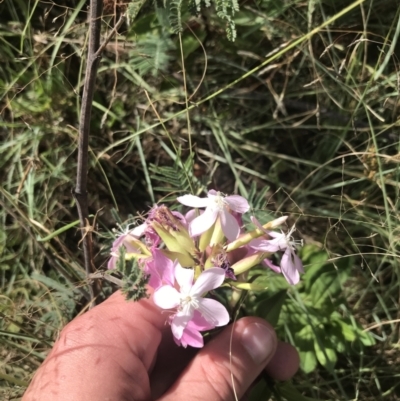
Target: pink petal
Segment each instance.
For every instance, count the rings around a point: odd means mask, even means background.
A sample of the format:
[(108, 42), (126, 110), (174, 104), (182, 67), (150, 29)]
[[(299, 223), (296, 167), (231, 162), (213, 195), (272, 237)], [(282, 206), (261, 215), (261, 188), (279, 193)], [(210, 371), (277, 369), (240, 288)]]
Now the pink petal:
[(111, 256), (111, 257), (108, 261), (107, 265), (107, 269), (114, 269), (116, 268), (116, 264), (118, 259), (116, 256)]
[(200, 348), (204, 346), (204, 341), (200, 331), (209, 330), (214, 328), (215, 326), (207, 321), (196, 309), (193, 314), (192, 320), (188, 322), (182, 334), (182, 336), (179, 340), (174, 337), (174, 341), (179, 345), (181, 345), (186, 348), (188, 345), (193, 347)]
[(184, 216), (179, 212), (175, 211), (171, 211), (172, 215), (176, 217), (184, 227), (187, 227), (187, 222), (185, 216)]
[(153, 227), (148, 227), (145, 233), (146, 242), (150, 247), (154, 248), (158, 246), (161, 241), (161, 239), (157, 233), (151, 228)]
[(267, 232), (261, 224), (256, 218), (255, 216), (251, 216), (250, 219), (255, 226), (260, 230), (266, 232)]
[(302, 262), (298, 256), (294, 253), (292, 253), (292, 254), (294, 261), (296, 269), (301, 273), (304, 273), (304, 268)]
[(218, 216), (218, 211), (207, 208), (203, 214), (195, 218), (190, 224), (189, 229), (191, 237), (194, 237), (199, 235), (203, 233), (209, 229), (215, 222)]
[(240, 228), (238, 223), (236, 219), (228, 212), (225, 210), (220, 213), (222, 231), (223, 231), (226, 237), (229, 241), (231, 241), (235, 240), (238, 236), (240, 232)]
[(207, 321), (211, 323), (215, 326), (223, 326), (229, 323), (230, 317), (228, 312), (224, 306), (219, 302), (215, 300), (207, 298), (203, 298), (199, 300), (199, 305), (198, 310)]
[(175, 269), (174, 263), (167, 257), (166, 257), (162, 251), (158, 249), (154, 249), (152, 252), (154, 263), (157, 271), (161, 279), (166, 283), (173, 286), (175, 281), (174, 277)]
[(289, 248), (287, 248), (281, 259), (281, 267), (282, 273), (290, 285), (294, 285), (298, 283), (300, 279), (300, 275), (292, 258), (292, 253)]
[(189, 324), (184, 330), (180, 339), (178, 340), (175, 336), (173, 337), (176, 344), (179, 345), (183, 346), (185, 349), (188, 345), (195, 348), (202, 348), (204, 345), (204, 341), (202, 336), (200, 332), (194, 328), (189, 327)]
[(213, 289), (220, 287), (224, 281), (225, 277), (225, 271), (221, 268), (215, 267), (206, 270), (202, 272), (195, 282), (193, 286), (190, 291), (190, 295), (201, 295)]
[(177, 198), (178, 201), (183, 204), (190, 207), (201, 208), (206, 207), (210, 204), (210, 200), (207, 198), (200, 198), (200, 197), (188, 194)]
[(118, 237), (113, 241), (111, 251), (112, 249), (112, 253), (113, 252), (117, 251), (120, 246), (122, 246), (124, 241), (127, 234), (122, 234), (122, 235)]
[(144, 263), (144, 272), (150, 276), (149, 282), (148, 285), (154, 289), (157, 289), (163, 285), (162, 280), (160, 275), (157, 269), (155, 261), (152, 259), (148, 258)]
[(257, 238), (252, 240), (251, 240), (248, 245), (252, 248), (258, 251), (271, 252), (275, 252), (279, 250), (279, 246), (271, 242), (271, 240), (266, 240), (262, 238)]
[(186, 221), (188, 224), (192, 221), (202, 213), (204, 212), (202, 211), (197, 211), (196, 209), (192, 209), (188, 211), (185, 216)]
[(141, 241), (128, 234), (125, 238), (123, 242), (123, 246), (125, 246), (127, 253), (141, 253), (141, 251), (140, 249), (135, 242), (136, 241)]
[(158, 306), (163, 309), (169, 309), (177, 307), (180, 303), (180, 293), (176, 289), (168, 285), (166, 285), (159, 288), (154, 292), (153, 297), (154, 303)]
[(119, 237), (115, 239), (112, 245), (112, 252), (116, 252), (118, 250), (120, 246), (125, 246), (126, 249), (128, 253), (139, 252), (139, 248), (135, 245), (134, 241), (138, 239), (128, 233), (127, 234), (123, 234), (119, 236)]
[(228, 204), (231, 210), (232, 210), (239, 213), (243, 213), (247, 212), (250, 208), (248, 201), (243, 197), (238, 195), (231, 195), (233, 196), (229, 196), (225, 197), (225, 200)]
[(264, 259), (262, 262), (262, 265), (264, 265), (270, 268), (277, 273), (281, 273), (281, 269), (280, 267), (275, 265), (272, 261), (268, 259)]
[(193, 328), (200, 331), (209, 330), (214, 328), (215, 326), (211, 323), (206, 320), (200, 313), (198, 310), (195, 310), (191, 321), (189, 322), (187, 327)]
[(194, 270), (190, 268), (184, 268), (178, 263), (177, 262), (175, 269), (175, 278), (179, 285), (181, 294), (182, 292), (186, 293), (189, 292), (192, 287), (193, 283), (194, 275)]

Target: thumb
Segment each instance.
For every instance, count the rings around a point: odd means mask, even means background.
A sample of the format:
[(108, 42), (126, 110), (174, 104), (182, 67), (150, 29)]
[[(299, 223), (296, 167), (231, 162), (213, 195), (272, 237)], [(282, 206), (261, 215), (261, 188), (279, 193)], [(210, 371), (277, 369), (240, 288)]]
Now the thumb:
[(203, 400), (207, 399), (218, 401), (226, 401), (240, 399), (272, 358), (277, 348), (277, 339), (274, 329), (264, 320), (252, 317), (247, 317), (241, 319), (233, 325), (229, 326), (201, 350), (169, 390), (160, 400), (165, 401), (171, 400), (176, 401), (189, 399), (194, 400)]

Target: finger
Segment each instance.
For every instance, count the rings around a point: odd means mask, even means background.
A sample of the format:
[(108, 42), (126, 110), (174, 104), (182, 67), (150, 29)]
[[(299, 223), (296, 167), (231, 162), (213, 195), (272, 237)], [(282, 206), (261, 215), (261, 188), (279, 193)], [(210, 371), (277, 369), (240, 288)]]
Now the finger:
[[(170, 327), (166, 326), (163, 334), (161, 343), (159, 347), (156, 364), (150, 378), (151, 384), (152, 399), (157, 399), (174, 383), (183, 370), (198, 351), (199, 349), (179, 347), (174, 343)], [(285, 381), (291, 379), (297, 371), (299, 367), (299, 356), (297, 350), (290, 344), (282, 342), (278, 342), (276, 352), (266, 367), (265, 370), (268, 376), (276, 380)]]
[(154, 362), (167, 315), (161, 313), (151, 300), (142, 300), (138, 302), (127, 302), (121, 293), (117, 292), (104, 302), (83, 315), (75, 319), (65, 327), (51, 352), (36, 374), (23, 399), (24, 401), (33, 400), (77, 400), (105, 399), (116, 400), (123, 399), (150, 400), (150, 386), (147, 372)]
[(277, 339), (274, 330), (267, 322), (258, 318), (246, 317), (225, 329), (200, 351), (165, 395), (159, 399), (163, 401), (198, 400), (226, 401), (240, 399), (267, 364), (274, 354), (277, 346)]
[(157, 361), (150, 375), (150, 384), (152, 396), (152, 399), (157, 399), (173, 384), (198, 351), (197, 348), (188, 347), (186, 348), (179, 346), (174, 342), (172, 332), (170, 326), (166, 326), (164, 330), (159, 348), (158, 347)]
[(299, 367), (300, 362), (299, 355), (296, 349), (290, 344), (282, 342), (278, 342), (277, 349), (274, 355), (266, 367), (265, 370), (268, 375), (275, 380), (284, 381), (291, 379), (297, 371)]

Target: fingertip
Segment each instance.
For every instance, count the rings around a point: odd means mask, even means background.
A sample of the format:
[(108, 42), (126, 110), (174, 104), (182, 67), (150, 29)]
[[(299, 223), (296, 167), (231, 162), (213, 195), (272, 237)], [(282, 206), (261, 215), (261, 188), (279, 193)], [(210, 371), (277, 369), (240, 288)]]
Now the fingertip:
[(277, 345), (277, 339), (275, 331), (269, 323), (260, 319), (252, 319), (248, 318), (246, 319), (241, 319), (240, 324), (244, 326), (242, 330), (239, 326), (238, 328), (241, 332), (240, 335), (240, 341), (242, 345), (251, 357), (255, 364), (259, 365), (264, 364), (274, 356)]
[(266, 373), (273, 379), (281, 381), (285, 381), (291, 379), (295, 374), (299, 368), (300, 362), (299, 354), (295, 348), (291, 344), (283, 342), (278, 342), (275, 354), (271, 359), (265, 369)]
[(254, 317), (246, 317), (241, 319), (234, 324), (227, 327), (209, 342), (197, 354), (167, 393), (161, 398), (165, 401), (175, 400), (179, 393), (184, 398), (197, 399), (211, 399), (216, 401), (240, 399), (253, 383), (276, 352), (278, 342), (274, 329), (265, 320)]

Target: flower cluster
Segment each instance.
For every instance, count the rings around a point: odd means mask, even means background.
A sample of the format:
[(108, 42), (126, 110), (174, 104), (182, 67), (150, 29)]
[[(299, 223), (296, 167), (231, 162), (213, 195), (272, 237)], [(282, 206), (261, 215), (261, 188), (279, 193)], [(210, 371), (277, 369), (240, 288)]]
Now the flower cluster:
[[(254, 225), (253, 230), (246, 232), (242, 222), (242, 215), (250, 210), (247, 199), (237, 195), (228, 196), (211, 189), (205, 199), (192, 195), (186, 195), (176, 198), (181, 204), (194, 208), (185, 215), (172, 211), (164, 205), (154, 206), (150, 211), (144, 223), (119, 235), (112, 246), (108, 269), (115, 269), (120, 255), (121, 246), (125, 248), (125, 259), (136, 259), (140, 267), (149, 278), (149, 285), (154, 289), (153, 302), (162, 309), (171, 310), (170, 321), (172, 332), (176, 343), (183, 346), (202, 347), (204, 343), (202, 333), (227, 324), (230, 319), (228, 311), (222, 303), (212, 298), (213, 291), (223, 286), (241, 288), (247, 288), (244, 273), (256, 265), (268, 267), (285, 277), (289, 284), (294, 285), (299, 281), (303, 266), (296, 252), (297, 241), (292, 238), (294, 227), (286, 234), (271, 230), (283, 224), (287, 217), (281, 217), (263, 225), (252, 215), (251, 220)], [(275, 265), (271, 258), (275, 252), (281, 253), (279, 266)]]

